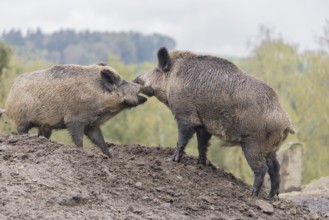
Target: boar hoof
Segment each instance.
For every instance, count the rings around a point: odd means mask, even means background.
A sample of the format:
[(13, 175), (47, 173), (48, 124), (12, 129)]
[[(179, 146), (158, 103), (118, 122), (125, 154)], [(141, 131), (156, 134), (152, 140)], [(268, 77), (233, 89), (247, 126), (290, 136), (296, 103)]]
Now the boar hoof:
[(112, 158), (112, 157), (111, 153), (107, 150), (108, 151), (102, 151), (103, 155), (107, 158)]
[(253, 187), (251, 193), (252, 196), (258, 196), (259, 192), (259, 189), (257, 189)]
[(197, 164), (200, 164), (206, 166), (207, 164), (207, 159), (203, 157), (199, 157), (197, 161)]
[(180, 162), (180, 161), (182, 157), (182, 153), (181, 153), (176, 150), (172, 157), (172, 161), (176, 162)]
[(210, 160), (205, 159), (201, 159), (199, 158), (197, 162), (197, 164), (204, 165), (204, 166), (208, 166), (214, 169), (216, 169), (218, 168), (209, 161)]
[(271, 189), (270, 193), (269, 197), (270, 195), (270, 198), (274, 198), (272, 197), (277, 196), (279, 195), (279, 189)]

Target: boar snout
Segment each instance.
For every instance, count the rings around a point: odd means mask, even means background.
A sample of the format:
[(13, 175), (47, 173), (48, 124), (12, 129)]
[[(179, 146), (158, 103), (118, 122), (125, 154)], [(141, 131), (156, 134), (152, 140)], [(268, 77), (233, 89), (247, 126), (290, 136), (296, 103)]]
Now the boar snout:
[(154, 95), (154, 91), (151, 87), (147, 86), (149, 87), (141, 86), (140, 92), (143, 94), (148, 95), (146, 96), (150, 97)]
[(142, 96), (138, 95), (138, 104), (142, 104), (147, 101), (147, 98), (146, 98)]
[(139, 75), (141, 76), (136, 77), (132, 82), (137, 84), (140, 85), (140, 93), (141, 93), (148, 96), (149, 97), (154, 96), (154, 90), (149, 86), (145, 86), (145, 81), (140, 77), (143, 75)]
[(135, 107), (141, 104), (142, 104), (147, 101), (147, 98), (143, 97), (144, 96), (137, 95), (137, 99), (133, 100), (130, 100), (125, 97), (124, 99), (124, 103), (126, 107), (130, 108)]

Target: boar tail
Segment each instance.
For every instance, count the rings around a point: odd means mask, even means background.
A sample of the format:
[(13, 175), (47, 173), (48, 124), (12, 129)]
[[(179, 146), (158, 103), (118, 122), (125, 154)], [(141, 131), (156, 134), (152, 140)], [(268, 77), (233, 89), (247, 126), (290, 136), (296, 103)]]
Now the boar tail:
[(296, 131), (294, 127), (290, 128), (287, 128), (289, 133), (294, 134), (296, 133)]
[(296, 132), (295, 128), (293, 127), (295, 126), (291, 126), (289, 127), (284, 130), (284, 134), (288, 135), (288, 133), (295, 134)]
[(6, 112), (5, 111), (4, 109), (0, 109), (0, 119), (2, 115), (2, 114)]
[(294, 134), (295, 134), (296, 131), (293, 125), (291, 125), (291, 126), (286, 128), (283, 133), (282, 140), (283, 141), (286, 139), (289, 133)]

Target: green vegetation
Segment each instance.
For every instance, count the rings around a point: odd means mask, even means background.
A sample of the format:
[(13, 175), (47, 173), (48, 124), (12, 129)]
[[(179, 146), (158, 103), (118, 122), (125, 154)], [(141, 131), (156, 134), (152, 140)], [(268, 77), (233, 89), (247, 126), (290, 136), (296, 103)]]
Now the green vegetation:
[[(298, 141), (304, 143), (303, 172), (303, 183), (305, 184), (316, 178), (329, 174), (329, 99), (326, 98), (329, 86), (329, 54), (326, 50), (299, 52), (297, 47), (287, 43), (281, 38), (276, 36), (263, 27), (258, 43), (254, 45), (252, 54), (248, 58), (234, 62), (241, 68), (263, 80), (273, 87), (277, 92), (284, 107), (292, 117), (297, 129), (297, 134), (289, 136), (288, 141)], [(148, 102), (143, 105), (133, 109), (124, 111), (106, 123), (102, 129), (107, 140), (115, 143), (132, 144), (139, 144), (149, 146), (161, 145), (175, 147), (177, 138), (176, 122), (168, 109), (154, 98), (150, 98)], [(232, 172), (240, 178), (250, 183), (252, 179), (252, 174), (240, 148), (221, 148), (219, 139), (213, 138), (209, 153), (210, 160), (228, 171)], [(7, 46), (0, 44), (1, 56), (12, 58), (6, 61), (1, 76), (0, 106), (3, 106), (11, 85), (16, 76), (21, 73), (47, 67), (52, 64), (43, 60), (35, 60), (26, 62), (11, 53)], [(146, 62), (142, 64), (129, 64), (121, 60), (124, 58), (107, 49), (106, 60), (125, 78), (130, 80), (140, 74), (153, 68), (156, 63)], [(7, 133), (15, 130), (9, 119), (5, 116), (0, 119), (0, 133)], [(56, 131), (51, 139), (72, 144), (66, 131)], [(195, 136), (188, 146), (187, 154), (197, 155)], [(329, 42), (329, 34), (325, 33), (321, 42)], [(327, 43), (323, 48), (329, 48), (329, 43)], [(91, 146), (90, 141), (84, 144)], [(151, 55), (155, 58), (155, 52)], [(79, 47), (80, 43), (75, 45)]]
[(11, 51), (9, 47), (4, 44), (5, 43), (0, 42), (0, 75), (1, 75), (3, 70), (8, 67), (9, 63), (9, 59), (11, 54)]

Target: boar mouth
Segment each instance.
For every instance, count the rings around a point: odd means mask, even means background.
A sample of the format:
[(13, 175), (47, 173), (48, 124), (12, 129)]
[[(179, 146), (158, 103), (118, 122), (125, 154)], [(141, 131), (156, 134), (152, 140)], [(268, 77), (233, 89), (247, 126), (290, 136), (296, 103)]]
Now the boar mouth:
[(136, 102), (127, 102), (125, 99), (124, 103), (127, 108), (132, 108), (144, 103), (147, 101), (147, 98), (143, 96), (137, 95), (138, 101)]

